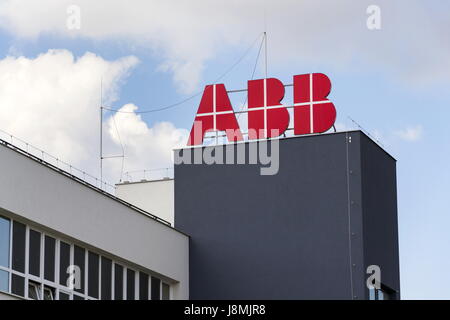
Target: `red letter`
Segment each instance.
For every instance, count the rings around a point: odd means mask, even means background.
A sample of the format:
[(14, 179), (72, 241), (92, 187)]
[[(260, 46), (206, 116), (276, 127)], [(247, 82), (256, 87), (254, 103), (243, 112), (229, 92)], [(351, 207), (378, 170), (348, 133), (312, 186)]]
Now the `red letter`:
[(322, 133), (328, 130), (333, 126), (336, 119), (336, 110), (333, 103), (326, 99), (331, 90), (331, 83), (329, 79), (325, 74), (318, 73), (294, 76), (294, 134), (299, 135), (317, 133)]
[[(226, 131), (228, 140), (231, 141), (239, 141), (243, 140), (242, 135), (227, 93), (224, 84), (217, 84), (215, 85), (207, 85), (205, 88), (190, 135), (188, 143), (189, 146), (203, 144), (203, 140), (204, 136), (207, 131)], [(230, 130), (234, 130), (236, 134), (231, 134)]]
[(284, 133), (289, 124), (289, 112), (280, 102), (284, 97), (284, 85), (278, 79), (272, 78), (267, 79), (261, 79), (248, 81), (248, 125), (249, 139), (255, 139), (275, 137)]

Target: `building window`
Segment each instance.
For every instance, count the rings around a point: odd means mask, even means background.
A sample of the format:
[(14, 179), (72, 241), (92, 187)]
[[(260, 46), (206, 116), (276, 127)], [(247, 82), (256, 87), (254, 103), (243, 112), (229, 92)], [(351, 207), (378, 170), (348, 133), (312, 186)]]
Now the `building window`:
[(381, 289), (372, 288), (369, 288), (369, 300), (390, 300), (395, 298), (395, 291), (383, 285), (382, 284)]
[(70, 265), (70, 245), (64, 242), (60, 241), (59, 251), (60, 259), (59, 266), (60, 285), (67, 286), (67, 281), (69, 276), (68, 272), (67, 272)]
[(2, 217), (0, 215), (0, 266), (7, 268), (9, 268), (10, 250), (9, 252), (10, 242), (10, 220)]
[(35, 282), (30, 280), (28, 284), (28, 298), (34, 300), (41, 300), (41, 287), (39, 283)]
[(104, 300), (111, 300), (112, 296), (112, 260), (102, 257), (101, 260), (101, 299)]
[(28, 252), (29, 262), (29, 273), (35, 276), (40, 277), (40, 268), (41, 246), (41, 233), (38, 232), (30, 229), (29, 234), (29, 248)]
[(7, 271), (1, 270), (0, 271), (0, 291), (7, 292), (9, 292), (9, 274)]
[(96, 253), (89, 252), (88, 255), (88, 294), (89, 296), (97, 299), (99, 296), (99, 257)]
[(135, 272), (132, 270), (131, 269), (127, 269), (127, 300), (134, 300), (135, 298)]
[(140, 272), (139, 275), (139, 300), (148, 300), (149, 294), (149, 276), (146, 274), (142, 272)]
[(79, 293), (84, 293), (85, 291), (85, 261), (86, 253), (85, 249), (82, 248), (78, 246), (74, 246), (74, 264), (78, 269), (79, 267), (80, 274), (79, 272), (80, 279), (78, 288), (75, 288), (75, 291)]
[(44, 258), (44, 278), (49, 281), (55, 281), (55, 257), (56, 245), (56, 241), (53, 237), (45, 236), (45, 240), (44, 245), (45, 249)]
[(70, 300), (70, 294), (62, 291), (59, 291), (59, 300)]
[(162, 300), (170, 300), (170, 286), (168, 284), (164, 283), (162, 285)]
[(56, 300), (54, 299), (55, 295), (55, 289), (48, 286), (44, 286), (44, 300)]
[[(160, 279), (138, 269), (128, 267), (102, 255), (89, 251), (85, 248), (48, 235), (44, 232), (35, 230), (19, 222), (0, 216), (0, 291), (11, 293), (32, 300), (96, 300), (100, 298), (104, 300), (121, 300), (125, 299), (132, 300), (136, 299), (147, 300), (151, 298), (157, 300), (170, 298), (170, 287), (166, 284), (162, 284)], [(70, 276), (78, 276), (82, 279), (70, 279), (75, 283), (80, 284), (79, 288), (72, 288), (68, 281)], [(70, 266), (74, 267), (75, 273), (70, 273)]]
[(123, 287), (124, 289), (123, 283), (124, 277), (123, 272), (123, 268), (121, 265), (115, 264), (114, 267), (114, 299), (117, 300), (123, 300)]
[(25, 247), (26, 243), (25, 239), (26, 235), (26, 226), (18, 222), (14, 221), (13, 225), (12, 248), (12, 268), (17, 271), (23, 273), (25, 272)]
[(161, 280), (155, 277), (151, 277), (151, 299), (154, 300), (160, 300), (161, 281)]
[(21, 276), (14, 274), (12, 274), (11, 281), (11, 292), (16, 295), (23, 297), (25, 297), (25, 278)]

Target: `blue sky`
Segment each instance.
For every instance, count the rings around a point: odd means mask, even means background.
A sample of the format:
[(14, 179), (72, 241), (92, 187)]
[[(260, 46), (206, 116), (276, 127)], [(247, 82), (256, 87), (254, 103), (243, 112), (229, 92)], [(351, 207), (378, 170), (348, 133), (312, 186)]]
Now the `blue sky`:
[[(357, 1), (342, 1), (339, 5), (330, 1), (305, 1), (301, 4), (294, 1), (266, 2), (266, 26), (268, 33), (269, 75), (290, 84), (293, 75), (314, 72), (324, 72), (332, 80), (333, 88), (330, 97), (337, 107), (339, 128), (355, 129), (348, 116), (352, 117), (379, 141), (398, 161), (398, 194), (402, 296), (406, 299), (449, 299), (450, 240), (449, 225), (450, 158), (448, 121), (450, 100), (450, 47), (448, 39), (450, 3), (444, 1), (426, 1)], [(131, 56), (140, 62), (130, 62), (111, 75), (105, 99), (117, 109), (131, 103), (141, 110), (152, 109), (178, 102), (201, 90), (204, 85), (212, 82), (242, 56), (264, 29), (263, 8), (253, 9), (258, 2), (248, 1), (240, 5), (233, 1), (215, 6), (201, 1), (194, 1), (193, 9), (176, 3), (164, 5), (150, 1), (137, 1), (128, 7), (124, 1), (114, 1), (101, 10), (87, 1), (41, 1), (39, 6), (18, 0), (6, 0), (0, 6), (0, 72), (12, 74), (19, 85), (20, 76), (29, 77), (27, 84), (46, 83), (45, 90), (51, 90), (54, 83), (55, 99), (51, 95), (41, 104), (67, 108), (81, 94), (91, 95), (84, 120), (75, 115), (71, 118), (60, 118), (51, 112), (44, 116), (61, 124), (51, 129), (39, 125), (44, 108), (38, 110), (29, 105), (11, 103), (22, 100), (7, 96), (16, 90), (0, 90), (1, 129), (33, 142), (41, 148), (56, 153), (97, 174), (96, 150), (96, 96), (99, 90), (84, 91), (83, 82), (88, 79), (98, 83), (104, 73), (113, 68), (113, 62)], [(191, 126), (200, 96), (173, 109), (132, 118), (118, 118), (121, 137), (125, 142), (127, 170), (149, 169), (167, 164), (167, 155), (177, 142), (171, 138), (176, 131), (183, 140)], [(63, 49), (79, 58), (90, 52), (97, 56), (92, 65), (102, 65), (103, 71), (89, 73), (89, 68), (80, 72), (87, 77), (66, 88), (58, 83), (62, 80), (50, 80), (45, 77), (34, 79), (35, 72), (26, 72), (27, 64), (18, 62), (22, 56), (32, 65), (40, 66), (36, 59), (52, 49)], [(251, 76), (260, 43), (259, 39), (245, 57), (222, 81), (228, 89), (243, 89)], [(66, 31), (65, 23), (67, 18), (66, 7), (73, 3), (81, 7), (82, 29)], [(371, 3), (381, 7), (381, 30), (368, 30), (366, 8)], [(111, 114), (105, 114), (105, 127), (108, 152), (118, 152), (117, 138), (111, 126)], [(47, 141), (57, 136), (60, 143), (83, 149), (87, 156), (78, 157)], [(25, 108), (29, 111), (11, 123), (8, 117)], [(24, 118), (31, 117), (36, 127), (32, 132)], [(255, 78), (263, 77), (261, 59)], [(117, 170), (117, 163), (109, 167), (110, 172)], [(78, 64), (75, 57), (70, 63), (70, 67)], [(40, 94), (32, 97), (39, 105)], [(36, 87), (29, 95), (44, 89)], [(140, 147), (137, 141), (150, 141)], [(19, 66), (24, 69), (23, 73), (15, 70)], [(1, 105), (5, 100), (10, 103), (7, 107)], [(66, 89), (63, 99), (59, 95)], [(66, 132), (68, 126), (75, 129)]]

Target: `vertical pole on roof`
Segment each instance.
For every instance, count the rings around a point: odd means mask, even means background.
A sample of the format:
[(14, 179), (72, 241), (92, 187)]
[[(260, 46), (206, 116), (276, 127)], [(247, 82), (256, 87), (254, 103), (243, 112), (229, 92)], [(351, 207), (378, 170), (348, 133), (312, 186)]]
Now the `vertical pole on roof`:
[(103, 81), (101, 78), (101, 83), (100, 102), (100, 148), (100, 187), (102, 190), (102, 183), (103, 179), (102, 178), (103, 172), (103, 168), (102, 164), (103, 160), (103, 141), (102, 137), (103, 133), (102, 123), (103, 115)]
[(267, 80), (268, 72), (268, 61), (267, 44), (267, 33), (265, 30), (264, 34), (265, 42), (265, 77)]

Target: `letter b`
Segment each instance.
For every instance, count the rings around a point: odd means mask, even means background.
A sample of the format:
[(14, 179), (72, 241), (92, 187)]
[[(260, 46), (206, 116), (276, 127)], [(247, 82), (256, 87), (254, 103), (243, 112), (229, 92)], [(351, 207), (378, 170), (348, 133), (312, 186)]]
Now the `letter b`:
[(281, 101), (284, 97), (285, 92), (283, 83), (277, 79), (273, 78), (266, 79), (252, 80), (248, 82), (248, 123), (249, 139), (258, 139), (275, 137), (284, 133), (288, 127), (289, 123), (289, 113), (286, 107), (282, 106)]
[(318, 73), (306, 74), (294, 76), (294, 135), (300, 135), (318, 133), (322, 133), (327, 131), (333, 126), (336, 119), (336, 110), (334, 104), (327, 99), (331, 89), (331, 83), (329, 79), (325, 74)]

